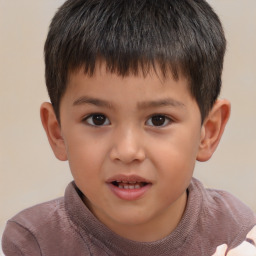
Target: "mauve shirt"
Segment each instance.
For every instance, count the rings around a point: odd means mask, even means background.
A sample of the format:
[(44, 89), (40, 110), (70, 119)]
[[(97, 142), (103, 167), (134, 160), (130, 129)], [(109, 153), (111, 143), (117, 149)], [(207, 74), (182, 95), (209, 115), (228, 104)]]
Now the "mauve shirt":
[(103, 224), (97, 220), (84, 204), (81, 198), (82, 194), (73, 182), (68, 185), (64, 197), (32, 207), (23, 211), (8, 221), (3, 235), (2, 242), (3, 250), (6, 256), (22, 255), (35, 256), (75, 256), (90, 255), (99, 256), (112, 255), (121, 256), (125, 255), (134, 256), (158, 256), (162, 255), (179, 256), (211, 256), (215, 251), (218, 245), (225, 243), (232, 247), (236, 246), (244, 240), (246, 235), (256, 223), (256, 216), (250, 209), (233, 196), (226, 192), (217, 190), (205, 189), (201, 183), (193, 178), (188, 189), (188, 200), (185, 212), (180, 222), (174, 231), (166, 237), (160, 240), (153, 242), (139, 242), (128, 240), (114, 233)]

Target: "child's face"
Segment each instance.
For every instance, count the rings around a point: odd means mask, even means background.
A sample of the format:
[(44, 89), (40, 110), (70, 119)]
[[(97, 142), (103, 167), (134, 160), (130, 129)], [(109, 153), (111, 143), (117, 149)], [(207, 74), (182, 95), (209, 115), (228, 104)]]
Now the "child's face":
[(167, 226), (177, 225), (183, 213), (186, 202), (186, 190), (190, 182), (201, 139), (201, 120), (200, 113), (197, 103), (191, 96), (187, 87), (187, 80), (182, 77), (177, 81), (172, 80), (171, 76), (164, 80), (160, 78), (153, 72), (145, 77), (141, 76), (130, 76), (123, 78), (115, 74), (106, 73), (104, 66), (98, 67), (93, 77), (88, 77), (81, 71), (71, 74), (67, 90), (61, 102), (60, 108), (61, 130), (72, 174), (77, 185), (86, 197), (85, 202), (91, 210), (103, 223), (116, 232), (124, 236), (129, 233), (129, 228), (140, 227), (151, 230), (160, 225)]

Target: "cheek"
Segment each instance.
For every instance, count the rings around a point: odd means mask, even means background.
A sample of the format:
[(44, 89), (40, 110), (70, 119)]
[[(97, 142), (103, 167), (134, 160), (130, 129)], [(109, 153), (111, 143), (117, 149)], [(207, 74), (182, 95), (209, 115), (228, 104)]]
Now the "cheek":
[(181, 135), (178, 134), (167, 139), (161, 143), (153, 143), (158, 146), (151, 148), (155, 151), (151, 151), (151, 155), (154, 155), (154, 163), (158, 171), (158, 175), (161, 179), (160, 180), (171, 182), (170, 186), (180, 187), (184, 189), (188, 186), (192, 176), (195, 164), (197, 152), (198, 143), (196, 138), (182, 133)]
[(177, 134), (179, 135), (174, 135), (170, 137), (165, 138), (165, 140), (160, 143), (154, 143), (155, 146), (151, 149), (155, 150), (151, 154), (156, 156), (155, 160), (164, 166), (169, 166), (170, 168), (174, 167), (181, 168), (186, 170), (189, 166), (193, 166), (195, 162), (199, 144), (198, 140), (190, 136), (184, 134), (184, 136)]
[(67, 140), (67, 151), (68, 159), (71, 171), (75, 179), (92, 179), (97, 173), (97, 176), (101, 168), (102, 164), (105, 160), (106, 154), (106, 150), (103, 143), (99, 141), (92, 140), (90, 137), (74, 135), (71, 140)]

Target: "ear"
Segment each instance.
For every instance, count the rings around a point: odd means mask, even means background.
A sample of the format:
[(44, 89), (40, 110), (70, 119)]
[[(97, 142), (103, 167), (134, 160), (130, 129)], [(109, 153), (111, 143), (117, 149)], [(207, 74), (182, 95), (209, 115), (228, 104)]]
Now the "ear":
[(224, 100), (217, 100), (214, 105), (204, 122), (201, 129), (201, 140), (197, 156), (197, 160), (200, 161), (205, 161), (209, 160), (216, 149), (218, 145), (224, 131), (225, 127), (230, 115), (230, 111), (231, 107), (229, 102), (228, 101), (223, 99)]
[(67, 157), (65, 144), (61, 134), (61, 130), (60, 125), (56, 118), (56, 116), (54, 112), (52, 104), (48, 103), (49, 102), (44, 102), (41, 106), (40, 111), (41, 121), (48, 138), (48, 140), (55, 155), (59, 160), (63, 161), (67, 160)]

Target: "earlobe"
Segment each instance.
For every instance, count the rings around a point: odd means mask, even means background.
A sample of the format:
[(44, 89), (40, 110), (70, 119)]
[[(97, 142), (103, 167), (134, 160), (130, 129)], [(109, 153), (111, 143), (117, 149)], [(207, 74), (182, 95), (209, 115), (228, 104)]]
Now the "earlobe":
[(61, 129), (59, 124), (56, 118), (56, 116), (53, 109), (52, 104), (48, 103), (49, 102), (44, 102), (41, 106), (40, 111), (41, 121), (45, 131), (48, 138), (48, 140), (55, 155), (59, 160), (63, 161), (67, 160), (67, 157), (65, 144), (61, 134)]
[(201, 140), (197, 156), (197, 160), (200, 161), (205, 161), (209, 160), (216, 149), (219, 143), (230, 115), (230, 111), (231, 107), (229, 101), (222, 99), (224, 100), (217, 100), (214, 105), (212, 109), (202, 125), (201, 134)]

